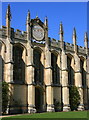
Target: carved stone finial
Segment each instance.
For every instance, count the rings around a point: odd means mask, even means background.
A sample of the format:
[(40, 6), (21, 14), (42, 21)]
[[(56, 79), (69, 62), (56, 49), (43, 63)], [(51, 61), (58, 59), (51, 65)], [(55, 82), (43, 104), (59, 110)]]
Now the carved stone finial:
[(74, 36), (76, 37), (76, 30), (74, 26), (73, 35)]
[(84, 40), (85, 46), (87, 50), (86, 52), (88, 53), (88, 47), (89, 49), (88, 40), (88, 35), (86, 31), (85, 33)]
[(61, 21), (60, 26), (60, 33), (59, 31), (60, 37), (60, 41), (63, 41), (63, 34), (64, 36), (63, 25)]
[(6, 14), (6, 20), (8, 18), (10, 21), (12, 17), (11, 15), (10, 4), (8, 4), (8, 6)]
[(9, 3), (7, 8), (6, 15), (6, 26), (7, 30), (6, 31), (8, 39), (9, 38), (11, 37), (11, 33), (10, 22), (12, 17), (11, 14), (10, 5)]
[(28, 9), (27, 18), (27, 23), (30, 23), (30, 11)]
[(85, 32), (84, 41), (88, 42), (88, 36), (87, 32)]
[(77, 40), (76, 30), (74, 26), (73, 33), (73, 44), (76, 45), (76, 38)]
[(46, 15), (44, 23), (46, 27), (47, 29), (48, 27), (48, 19)]
[(36, 17), (36, 19), (39, 19), (38, 14), (37, 12)]
[(63, 25), (61, 21), (60, 26), (60, 34), (63, 34), (64, 33), (63, 29)]

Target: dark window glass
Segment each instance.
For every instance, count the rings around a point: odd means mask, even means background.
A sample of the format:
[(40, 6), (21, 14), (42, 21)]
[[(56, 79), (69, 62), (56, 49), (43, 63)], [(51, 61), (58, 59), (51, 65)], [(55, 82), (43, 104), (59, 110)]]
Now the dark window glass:
[(82, 77), (82, 85), (85, 86), (86, 84), (86, 73), (84, 69), (84, 61), (82, 60), (80, 60), (81, 73)]
[(70, 85), (74, 85), (74, 71), (71, 65), (71, 58), (67, 56), (67, 62), (68, 74), (68, 84)]
[(13, 49), (13, 59), (14, 63), (13, 70), (13, 76), (14, 82), (24, 82), (25, 76), (25, 65), (22, 58), (23, 49), (22, 48), (18, 46), (14, 46)]
[(51, 60), (52, 72), (52, 76), (53, 84), (55, 84), (59, 83), (59, 68), (57, 64), (57, 56), (55, 54), (51, 53)]
[(35, 81), (35, 83), (39, 83), (43, 84), (43, 77), (44, 73), (43, 70), (43, 66), (41, 62), (41, 52), (38, 50), (34, 50), (34, 54), (33, 58), (35, 67), (34, 77)]

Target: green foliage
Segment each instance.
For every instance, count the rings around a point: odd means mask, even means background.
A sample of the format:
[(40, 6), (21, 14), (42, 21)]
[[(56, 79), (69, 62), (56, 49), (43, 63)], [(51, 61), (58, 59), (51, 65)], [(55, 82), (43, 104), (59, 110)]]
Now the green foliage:
[(9, 97), (9, 87), (8, 83), (7, 83), (3, 81), (2, 84), (2, 112), (5, 113), (5, 111), (6, 111), (9, 99), (8, 95)]
[(70, 102), (70, 107), (72, 111), (75, 110), (77, 110), (78, 106), (80, 103), (80, 95), (77, 87), (75, 86), (71, 86), (70, 89), (69, 93), (70, 92), (69, 98)]

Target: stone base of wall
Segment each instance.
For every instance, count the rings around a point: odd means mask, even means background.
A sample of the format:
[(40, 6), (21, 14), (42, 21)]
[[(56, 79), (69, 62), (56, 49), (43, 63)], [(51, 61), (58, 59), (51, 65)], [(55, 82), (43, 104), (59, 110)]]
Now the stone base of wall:
[(54, 105), (47, 105), (47, 112), (55, 112)]
[(78, 111), (83, 111), (84, 109), (84, 105), (81, 105), (81, 103), (78, 107)]
[(65, 112), (70, 111), (70, 107), (66, 105), (63, 107), (63, 111), (67, 111)]

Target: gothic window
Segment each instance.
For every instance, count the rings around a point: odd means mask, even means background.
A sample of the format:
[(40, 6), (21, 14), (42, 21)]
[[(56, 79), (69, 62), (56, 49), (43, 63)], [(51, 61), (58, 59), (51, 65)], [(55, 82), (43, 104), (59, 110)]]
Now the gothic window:
[(35, 49), (34, 52), (33, 61), (34, 59), (35, 70), (34, 75), (35, 83), (41, 83), (42, 85), (43, 81), (43, 66), (41, 62), (41, 52), (39, 50)]
[(53, 84), (57, 84), (59, 80), (59, 69), (57, 63), (57, 56), (55, 54), (51, 53), (51, 60), (52, 72), (52, 76)]
[(68, 84), (70, 85), (74, 85), (73, 73), (73, 69), (71, 65), (71, 63), (72, 59), (68, 56), (67, 57), (67, 62), (68, 74)]
[(85, 82), (85, 73), (84, 66), (84, 62), (81, 58), (80, 60), (80, 65), (81, 69), (82, 81), (82, 82), (83, 87), (86, 83)]
[(13, 59), (14, 63), (13, 68), (13, 76), (14, 82), (20, 83), (21, 81), (21, 83), (24, 82), (25, 76), (24, 78), (25, 74), (25, 68), (24, 63), (22, 58), (23, 48), (17, 45), (18, 46), (14, 46), (13, 49)]

